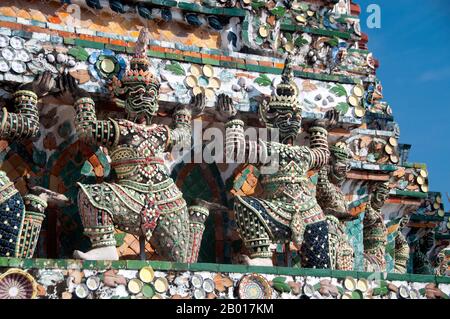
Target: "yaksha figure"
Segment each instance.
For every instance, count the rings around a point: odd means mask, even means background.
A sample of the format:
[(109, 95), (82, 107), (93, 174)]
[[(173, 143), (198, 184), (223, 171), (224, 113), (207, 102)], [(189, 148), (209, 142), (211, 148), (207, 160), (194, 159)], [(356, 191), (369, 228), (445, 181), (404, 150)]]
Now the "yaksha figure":
[(120, 99), (124, 100), (123, 105), (127, 114), (127, 119), (117, 119), (98, 120), (95, 111), (95, 103), (84, 90), (80, 89), (72, 77), (62, 78), (62, 86), (76, 98), (76, 127), (79, 138), (85, 143), (106, 147), (109, 151), (112, 166), (117, 176), (113, 184), (105, 182), (91, 185), (79, 184), (80, 188), (78, 203), (85, 234), (90, 238), (93, 249), (85, 253), (78, 251), (73, 252), (75, 258), (95, 260), (117, 260), (118, 256), (115, 246), (115, 226), (121, 230), (134, 235), (143, 236), (150, 242), (161, 258), (171, 261), (184, 262), (196, 262), (204, 228), (204, 222), (209, 213), (205, 206), (193, 206), (188, 209), (181, 192), (170, 177), (170, 172), (163, 159), (163, 153), (170, 151), (172, 147), (178, 143), (191, 142), (191, 113), (200, 114), (204, 107), (204, 96), (197, 95), (191, 105), (177, 108), (173, 116), (173, 127), (151, 123), (158, 110), (159, 82), (150, 70), (150, 62), (147, 56), (148, 30), (142, 28), (137, 44), (135, 54), (130, 63), (130, 67), (121, 81), (113, 81), (113, 93)]
[(400, 222), (396, 237), (395, 236), (394, 262), (395, 260), (394, 267), (394, 273), (407, 273), (407, 263), (409, 259), (410, 249), (407, 241), (405, 237), (402, 232), (402, 228), (405, 226), (407, 218), (403, 217)]
[(436, 257), (435, 263), (436, 265), (434, 273), (438, 276), (450, 276), (450, 262), (449, 258), (450, 252), (450, 247), (447, 247), (440, 251)]
[(354, 252), (352, 247), (345, 232), (345, 222), (355, 218), (348, 212), (347, 202), (341, 188), (347, 173), (350, 169), (349, 161), (350, 157), (349, 151), (347, 145), (341, 141), (330, 147), (331, 156), (328, 164), (321, 168), (318, 174), (317, 192), (316, 195), (317, 201), (325, 214), (328, 222), (331, 268), (341, 270), (353, 270)]
[(376, 183), (372, 188), (368, 204), (367, 205), (363, 221), (363, 234), (364, 256), (365, 267), (366, 271), (379, 272), (386, 271), (386, 264), (385, 253), (387, 242), (387, 231), (381, 209), (389, 195), (389, 184), (387, 183)]
[[(29, 258), (33, 256), (39, 236), (42, 222), (45, 216), (44, 212), (47, 206), (48, 197), (51, 192), (47, 192), (38, 187), (31, 190), (33, 194), (27, 194), (22, 198), (14, 184), (3, 171), (0, 171), (0, 256), (7, 257)], [(8, 112), (5, 107), (0, 113), (0, 138), (13, 142), (35, 137), (39, 131), (39, 124), (38, 99), (48, 94), (54, 85), (54, 81), (50, 73), (43, 73), (33, 82), (23, 85), (14, 93), (14, 102), (17, 113)]]
[[(218, 106), (222, 119), (227, 118), (226, 127), (226, 146), (227, 158), (231, 158), (236, 146), (244, 148), (246, 162), (252, 155), (251, 150), (272, 157), (278, 157), (279, 167), (275, 173), (263, 177), (260, 182), (263, 188), (263, 195), (259, 198), (247, 196), (236, 196), (235, 203), (236, 222), (245, 245), (250, 253), (248, 264), (270, 265), (272, 256), (269, 246), (273, 243), (286, 243), (292, 241), (301, 248), (302, 267), (315, 268), (330, 268), (328, 228), (326, 218), (315, 197), (315, 187), (308, 177), (307, 171), (322, 168), (328, 161), (329, 155), (326, 126), (335, 123), (336, 112), (327, 113), (325, 120), (317, 120), (310, 129), (310, 146), (297, 146), (293, 144), (301, 130), (302, 110), (297, 99), (299, 91), (293, 79), (291, 60), (288, 56), (280, 83), (276, 89), (276, 95), (272, 96), (270, 102), (260, 106), (260, 114), (267, 127), (278, 129), (281, 142), (259, 142), (257, 147), (244, 139), (244, 121), (232, 117), (237, 113), (230, 98), (223, 95), (219, 97)], [(261, 158), (257, 164), (260, 168), (267, 167), (267, 159)]]

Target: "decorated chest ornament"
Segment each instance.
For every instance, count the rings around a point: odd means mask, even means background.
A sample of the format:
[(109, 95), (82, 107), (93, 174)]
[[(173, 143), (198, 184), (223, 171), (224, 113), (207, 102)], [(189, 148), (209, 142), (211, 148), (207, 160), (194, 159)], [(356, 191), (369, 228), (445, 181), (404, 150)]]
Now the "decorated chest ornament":
[(286, 60), (284, 69), (282, 75), (282, 80), (276, 89), (276, 94), (272, 95), (269, 103), (265, 102), (260, 106), (259, 113), (262, 120), (266, 125), (267, 127), (279, 129), (280, 137), (284, 142), (291, 138), (294, 139), (301, 130), (301, 118), (302, 110), (298, 98), (299, 90), (294, 81), (292, 66), (292, 58), (290, 54)]
[(149, 39), (149, 32), (147, 28), (142, 28), (137, 41), (134, 55), (130, 62), (130, 65), (121, 81), (117, 77), (113, 77), (111, 88), (113, 94), (117, 97), (116, 102), (119, 106), (124, 107), (130, 120), (135, 120), (144, 117), (148, 124), (158, 110), (158, 102), (160, 85), (159, 81), (150, 69), (151, 63), (147, 55), (147, 46)]

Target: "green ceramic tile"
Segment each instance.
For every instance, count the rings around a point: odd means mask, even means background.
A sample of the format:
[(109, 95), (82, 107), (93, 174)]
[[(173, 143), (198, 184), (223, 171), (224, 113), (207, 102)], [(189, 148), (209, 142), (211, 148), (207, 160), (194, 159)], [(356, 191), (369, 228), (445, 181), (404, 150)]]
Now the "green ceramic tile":
[(284, 23), (282, 24), (281, 25), (281, 30), (284, 31), (294, 31), (296, 30), (296, 26), (292, 24), (288, 23)]
[(220, 61), (220, 65), (223, 67), (228, 68), (233, 68), (233, 69), (237, 68), (237, 64), (236, 62), (224, 61)]
[(435, 279), (436, 283), (441, 284), (450, 284), (450, 277), (435, 276), (437, 277)]
[(248, 268), (249, 270), (248, 266), (244, 265), (240, 265), (224, 264), (219, 264), (219, 270), (220, 272), (233, 273), (247, 273), (249, 272)]
[(347, 277), (348, 276), (348, 272), (347, 271), (337, 270), (332, 270), (332, 277), (339, 279), (343, 279)]
[(12, 36), (16, 36), (24, 38), (29, 39), (32, 37), (32, 32), (28, 32), (23, 30), (12, 30)]
[(174, 270), (185, 271), (189, 269), (189, 265), (184, 263), (181, 263), (173, 262), (171, 266), (172, 266), (172, 269), (170, 270)]
[(246, 68), (247, 70), (253, 72), (260, 72), (259, 66), (258, 65), (248, 64), (247, 63)]
[(218, 15), (226, 14), (225, 13), (225, 9), (223, 8), (217, 7), (211, 8), (212, 10), (211, 9), (211, 14)]
[(96, 268), (100, 270), (107, 269), (111, 268), (112, 262), (113, 261), (97, 261), (96, 266)]
[(228, 54), (226, 54), (226, 51), (224, 51), (216, 49), (208, 49), (207, 52), (208, 54), (220, 56), (228, 56)]
[(62, 259), (59, 259), (55, 261), (54, 266), (59, 269), (66, 269), (67, 267), (67, 261)]
[(274, 267), (277, 272), (278, 275), (295, 276), (302, 276), (301, 273), (302, 269), (297, 267)]
[(97, 49), (102, 49), (106, 46), (102, 43), (92, 41), (79, 39), (75, 39), (75, 45), (78, 46), (90, 48)]
[(220, 61), (215, 59), (207, 58), (203, 58), (202, 56), (202, 63), (205, 64), (213, 65), (218, 66), (220, 65)]
[[(25, 269), (29, 269), (33, 268), (34, 264), (34, 261), (31, 259), (24, 259), (23, 262), (22, 267)], [(1, 263), (0, 266), (2, 266)]]
[(254, 266), (249, 266), (248, 269), (249, 272), (261, 274), (278, 274), (280, 270), (275, 267)]
[(165, 53), (166, 58), (172, 60), (184, 61), (184, 56), (180, 54), (170, 53)]
[(197, 64), (201, 64), (202, 62), (202, 58), (189, 56), (184, 56), (184, 60), (187, 62), (195, 63)]
[[(133, 47), (126, 47), (126, 53), (133, 54), (134, 54), (135, 50), (135, 48)], [(148, 55), (150, 55), (149, 53), (150, 51), (153, 52), (157, 52), (155, 51), (150, 50), (148, 51)]]
[(140, 260), (126, 260), (126, 263), (127, 269), (138, 270), (148, 265), (146, 261)]
[(323, 277), (327, 277), (331, 276), (331, 270), (321, 269), (302, 268), (299, 268), (298, 271), (298, 275), (301, 276), (308, 276)]
[(431, 275), (423, 275), (409, 274), (409, 281), (414, 282), (431, 283), (435, 282), (436, 278), (435, 276)]
[(409, 275), (407, 274), (387, 273), (387, 280), (396, 281), (409, 281), (410, 279)]
[(192, 263), (194, 264), (189, 264), (189, 270), (192, 271), (203, 271), (218, 272), (219, 270), (219, 264), (209, 263)]
[(0, 267), (8, 267), (9, 265), (9, 259), (5, 257), (0, 257)]
[(176, 7), (177, 5), (177, 1), (173, 0), (160, 0), (159, 2), (163, 5), (165, 6)]
[[(150, 2), (157, 5), (164, 5), (173, 6), (171, 5), (164, 3), (169, 1), (163, 0), (151, 0), (148, 2)], [(176, 5), (176, 1), (172, 1), (175, 2), (175, 7)]]
[(199, 12), (200, 10), (200, 6), (196, 5), (198, 4), (183, 2), (179, 2), (178, 5), (179, 8), (183, 10), (191, 11), (195, 11)]
[(201, 6), (198, 8), (198, 12), (200, 12), (206, 14), (212, 14), (210, 15), (214, 14), (214, 10), (215, 8), (203, 6)]
[(126, 47), (117, 45), (110, 44), (106, 44), (105, 47), (106, 48), (114, 51), (121, 52), (126, 52)]
[(126, 261), (122, 260), (118, 260), (120, 261), (112, 261), (111, 267), (114, 269), (125, 269), (127, 268), (127, 264)]
[(358, 278), (358, 273), (360, 272), (356, 271), (346, 271), (346, 275), (347, 273), (346, 277)]
[(169, 270), (173, 269), (173, 266), (171, 262), (163, 261), (154, 261), (150, 262), (151, 266), (156, 269), (161, 270)]
[(66, 260), (67, 268), (68, 269), (82, 269), (82, 260), (76, 260), (70, 259), (72, 260)]
[(9, 258), (8, 262), (8, 266), (11, 267), (22, 267), (23, 261), (22, 259), (18, 258)]
[(45, 27), (47, 26), (45, 22), (43, 22), (36, 20), (30, 20), (31, 24), (31, 25), (36, 26), (43, 28), (47, 28)]
[(265, 73), (269, 73), (274, 74), (281, 75), (283, 70), (281, 68), (269, 67), (263, 66), (259, 66), (259, 72)]
[(223, 13), (228, 16), (236, 16), (245, 17), (247, 13), (247, 11), (239, 8), (224, 8)]
[(96, 269), (96, 261), (86, 260), (82, 262), (83, 269)]

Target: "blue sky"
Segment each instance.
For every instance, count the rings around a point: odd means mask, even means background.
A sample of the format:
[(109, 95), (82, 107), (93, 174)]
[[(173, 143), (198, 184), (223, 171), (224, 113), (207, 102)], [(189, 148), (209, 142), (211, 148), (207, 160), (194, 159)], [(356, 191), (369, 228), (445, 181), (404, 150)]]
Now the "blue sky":
[[(382, 83), (384, 98), (392, 107), (396, 121), (399, 123), (401, 131), (400, 142), (413, 145), (409, 157), (409, 162), (426, 163), (428, 167), (430, 190), (442, 192), (444, 199), (446, 191), (450, 193), (450, 32), (450, 0), (355, 0), (361, 7), (361, 26), (363, 31), (369, 35), (369, 49), (380, 62), (377, 74)], [(367, 9), (370, 4), (378, 4), (381, 9), (381, 29), (369, 29), (366, 21), (368, 16)], [(450, 203), (445, 199), (445, 210), (450, 210)]]

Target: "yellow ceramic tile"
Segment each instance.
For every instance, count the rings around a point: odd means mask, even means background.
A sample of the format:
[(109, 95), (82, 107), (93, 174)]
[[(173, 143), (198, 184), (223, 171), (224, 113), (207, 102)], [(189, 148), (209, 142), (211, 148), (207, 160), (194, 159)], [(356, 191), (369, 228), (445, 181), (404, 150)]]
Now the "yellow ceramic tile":
[(31, 20), (31, 14), (26, 10), (22, 9), (18, 9), (16, 12), (17, 16), (18, 17), (29, 20), (30, 18)]
[(16, 16), (16, 12), (10, 7), (0, 7), (0, 15), (15, 17)]
[(130, 36), (134, 37), (138, 37), (139, 35), (139, 31), (131, 31), (130, 34)]
[(30, 11), (31, 19), (42, 22), (47, 22), (46, 16), (40, 11), (35, 9), (29, 9)]
[(126, 33), (126, 32), (121, 25), (116, 22), (109, 22), (109, 28), (110, 32), (119, 35), (125, 35)]
[(253, 187), (250, 186), (247, 182), (248, 181), (245, 181), (242, 186), (241, 189), (245, 194), (250, 195), (252, 192), (253, 194)]
[[(80, 25), (86, 25), (85, 29), (86, 28), (90, 30), (97, 31), (102, 31), (103, 29), (98, 25), (92, 22), (92, 20), (88, 19), (90, 20), (84, 20), (80, 22)], [(88, 21), (90, 23), (85, 23)], [(106, 29), (106, 27), (102, 27), (105, 29)]]

